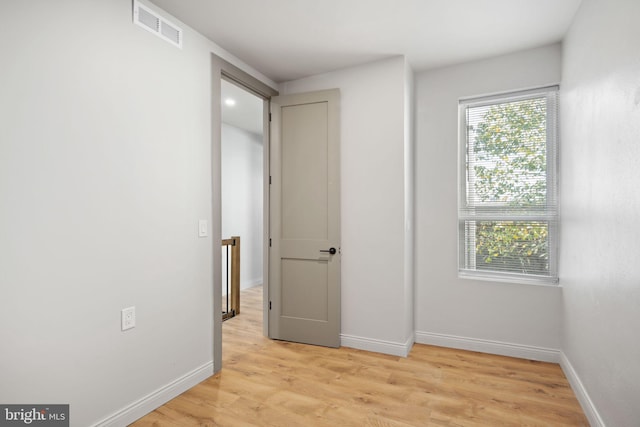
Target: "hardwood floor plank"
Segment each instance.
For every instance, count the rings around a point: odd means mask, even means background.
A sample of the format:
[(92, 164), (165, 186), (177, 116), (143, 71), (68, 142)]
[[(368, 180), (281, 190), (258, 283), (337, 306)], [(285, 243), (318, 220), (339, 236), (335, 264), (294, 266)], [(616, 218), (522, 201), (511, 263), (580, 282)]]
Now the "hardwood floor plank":
[(270, 340), (262, 336), (262, 287), (242, 291), (242, 314), (225, 322), (223, 326), (223, 368), (221, 372), (196, 386), (134, 423), (132, 427), (251, 426), (334, 426), (401, 427), (416, 426), (453, 427), (518, 426), (589, 426), (587, 421), (559, 365), (485, 354), (416, 344), (407, 358), (380, 354), (347, 348), (334, 349)]

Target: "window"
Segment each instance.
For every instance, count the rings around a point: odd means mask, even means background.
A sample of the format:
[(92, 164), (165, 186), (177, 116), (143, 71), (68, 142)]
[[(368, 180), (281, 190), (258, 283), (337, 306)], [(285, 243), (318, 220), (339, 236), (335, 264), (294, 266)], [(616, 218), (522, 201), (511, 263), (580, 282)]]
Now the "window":
[(461, 277), (482, 278), (522, 283), (557, 283), (557, 180), (556, 176), (557, 128), (557, 86), (488, 97), (461, 100), (459, 107), (460, 133), (459, 214), (459, 273)]

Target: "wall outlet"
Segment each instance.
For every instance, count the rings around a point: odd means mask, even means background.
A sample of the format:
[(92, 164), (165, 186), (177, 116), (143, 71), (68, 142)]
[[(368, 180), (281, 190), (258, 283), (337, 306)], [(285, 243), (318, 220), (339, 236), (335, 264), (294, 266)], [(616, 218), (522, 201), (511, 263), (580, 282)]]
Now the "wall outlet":
[(121, 314), (121, 321), (122, 331), (124, 331), (135, 327), (136, 320), (135, 307), (130, 307), (128, 308), (122, 309)]

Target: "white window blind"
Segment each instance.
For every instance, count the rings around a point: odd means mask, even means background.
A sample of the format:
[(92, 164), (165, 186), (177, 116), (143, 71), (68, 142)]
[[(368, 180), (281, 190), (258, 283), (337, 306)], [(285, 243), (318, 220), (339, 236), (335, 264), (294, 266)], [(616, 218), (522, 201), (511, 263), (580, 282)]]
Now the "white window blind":
[(459, 107), (460, 131), (459, 219), (459, 272), (462, 277), (484, 278), (507, 281), (541, 283), (557, 283), (557, 275), (557, 86), (482, 98), (461, 99)]

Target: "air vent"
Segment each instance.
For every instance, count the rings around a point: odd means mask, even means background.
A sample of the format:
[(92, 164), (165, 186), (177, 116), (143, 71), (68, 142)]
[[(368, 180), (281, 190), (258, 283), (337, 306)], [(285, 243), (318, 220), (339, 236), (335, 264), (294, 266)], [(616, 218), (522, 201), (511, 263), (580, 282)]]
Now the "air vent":
[(148, 28), (153, 32), (158, 32), (160, 25), (160, 19), (156, 16), (150, 12), (143, 8), (138, 7), (137, 12), (137, 16), (138, 18), (137, 23), (142, 25)]
[(134, 23), (150, 32), (180, 48), (182, 48), (182, 29), (169, 21), (160, 16), (149, 8), (139, 2), (134, 0), (133, 5), (133, 19)]
[(165, 21), (161, 21), (161, 34), (168, 40), (177, 46), (181, 47), (181, 35), (182, 33), (180, 29)]

